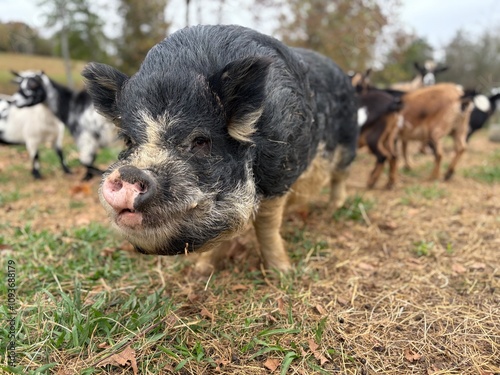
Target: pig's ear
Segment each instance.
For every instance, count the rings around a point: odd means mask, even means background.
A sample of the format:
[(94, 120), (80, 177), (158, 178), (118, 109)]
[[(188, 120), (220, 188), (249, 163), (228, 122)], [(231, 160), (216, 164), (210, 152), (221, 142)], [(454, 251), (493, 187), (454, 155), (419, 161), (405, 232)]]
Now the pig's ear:
[(116, 121), (119, 117), (117, 106), (117, 96), (121, 88), (128, 78), (128, 76), (115, 69), (108, 65), (97, 63), (89, 63), (84, 69), (82, 74), (86, 81), (86, 87), (92, 99), (97, 111), (110, 120), (116, 123)]
[(271, 59), (262, 57), (250, 57), (231, 62), (227, 65), (219, 72), (210, 78), (210, 85), (219, 97), (221, 101), (226, 115), (228, 131), (229, 135), (235, 139), (242, 142), (251, 142), (251, 137), (256, 130), (256, 125), (262, 113), (265, 99), (265, 87)]

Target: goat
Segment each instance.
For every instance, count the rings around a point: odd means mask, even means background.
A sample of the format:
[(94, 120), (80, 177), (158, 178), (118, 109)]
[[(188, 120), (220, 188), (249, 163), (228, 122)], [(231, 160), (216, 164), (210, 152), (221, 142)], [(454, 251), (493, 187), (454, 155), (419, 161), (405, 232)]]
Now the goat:
[(400, 99), (380, 90), (375, 89), (371, 89), (367, 92), (359, 95), (358, 125), (361, 127), (358, 142), (358, 147), (368, 146), (369, 150), (376, 156), (376, 163), (374, 168), (371, 173), (367, 184), (368, 188), (373, 188), (378, 180), (383, 168), (385, 161), (389, 158), (389, 178), (386, 187), (389, 189), (393, 187), (396, 181), (397, 157), (395, 147), (396, 138), (398, 131), (402, 124), (402, 118), (399, 113), (402, 107), (402, 103)]
[(15, 80), (19, 85), (19, 91), (13, 96), (15, 103), (18, 107), (30, 106), (40, 103), (44, 103), (68, 128), (76, 143), (79, 153), (79, 162), (87, 168), (84, 180), (89, 180), (95, 175), (99, 175), (103, 172), (94, 166), (96, 155), (99, 148), (109, 145), (115, 137), (114, 125), (95, 111), (90, 96), (85, 90), (77, 92), (55, 82), (41, 71), (25, 71), (20, 73), (11, 71), (16, 76)]
[(434, 85), (436, 81), (435, 75), (448, 69), (448, 67), (443, 65), (438, 65), (434, 62), (430, 60), (427, 60), (422, 67), (415, 61), (414, 66), (418, 73), (411, 82), (401, 82), (390, 85), (389, 89), (407, 92), (426, 86)]
[(37, 105), (27, 108), (18, 108), (6, 99), (0, 98), (0, 143), (9, 144), (25, 144), (32, 163), (32, 174), (35, 179), (41, 179), (39, 159), (39, 146), (44, 143), (49, 142), (55, 150), (59, 158), (62, 169), (67, 174), (71, 173), (64, 160), (62, 145), (64, 134), (64, 124), (57, 118), (52, 113), (48, 108), (42, 105)]
[(464, 91), (461, 86), (450, 83), (441, 83), (431, 86), (424, 87), (406, 93), (402, 97), (404, 107), (401, 112), (404, 119), (404, 124), (400, 130), (398, 136), (402, 143), (402, 150), (406, 168), (409, 168), (407, 153), (407, 145), (409, 140), (418, 140), (429, 145), (435, 155), (435, 165), (430, 177), (431, 180), (438, 179), (442, 154), (441, 139), (447, 135), (453, 135), (455, 154), (445, 175), (445, 180), (450, 179), (460, 158), (466, 149), (466, 137), (472, 106), (472, 96)]
[(492, 115), (495, 111), (497, 107), (497, 101), (500, 100), (500, 92), (494, 92), (488, 98), (484, 95), (479, 95), (475, 96), (473, 101), (474, 107), (471, 113), (468, 132), (466, 137), (466, 141), (469, 142), (470, 138), (474, 132), (482, 128)]

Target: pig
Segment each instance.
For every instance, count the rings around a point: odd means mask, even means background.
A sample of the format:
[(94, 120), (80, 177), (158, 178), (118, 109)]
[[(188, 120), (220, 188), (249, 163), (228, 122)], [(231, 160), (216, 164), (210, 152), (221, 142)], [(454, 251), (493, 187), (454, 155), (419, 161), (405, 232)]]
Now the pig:
[(89, 63), (82, 73), (97, 111), (114, 123), (127, 147), (103, 175), (99, 191), (100, 200), (115, 227), (142, 254), (168, 255), (202, 252), (195, 269), (202, 273), (211, 270), (229, 244), (249, 223), (253, 222), (265, 268), (284, 272), (292, 267), (280, 233), (283, 211), (290, 196), (301, 193), (296, 187), (319, 171), (329, 175), (331, 183), (330, 206), (334, 209), (342, 205), (346, 197), (345, 184), (349, 167), (355, 156), (358, 131), (356, 123), (357, 104), (349, 79), (332, 60), (311, 51), (290, 48), (276, 39), (244, 27), (232, 25), (202, 25), (178, 30), (152, 48), (136, 73), (130, 77), (112, 67), (98, 63)]

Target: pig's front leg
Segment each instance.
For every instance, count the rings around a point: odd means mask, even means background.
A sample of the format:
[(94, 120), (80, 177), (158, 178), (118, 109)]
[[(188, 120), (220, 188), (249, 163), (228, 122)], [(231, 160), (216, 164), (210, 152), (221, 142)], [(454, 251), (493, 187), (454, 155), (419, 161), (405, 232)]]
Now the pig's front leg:
[(283, 240), (280, 234), (280, 230), (282, 221), (283, 213), (286, 201), (286, 195), (280, 197), (271, 199), (263, 200), (260, 205), (254, 224), (255, 229), (261, 252), (264, 264), (267, 269), (274, 269), (284, 272), (291, 270), (291, 264), (285, 249)]

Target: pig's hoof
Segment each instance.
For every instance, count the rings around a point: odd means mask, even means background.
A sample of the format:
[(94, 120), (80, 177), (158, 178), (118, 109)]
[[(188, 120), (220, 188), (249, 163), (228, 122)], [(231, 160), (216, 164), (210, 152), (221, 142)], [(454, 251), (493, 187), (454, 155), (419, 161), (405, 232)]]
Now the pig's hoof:
[(193, 271), (195, 275), (200, 276), (208, 276), (212, 274), (216, 269), (216, 267), (211, 263), (204, 261), (197, 261), (194, 266)]

